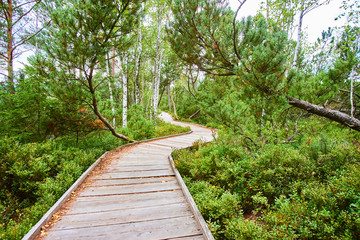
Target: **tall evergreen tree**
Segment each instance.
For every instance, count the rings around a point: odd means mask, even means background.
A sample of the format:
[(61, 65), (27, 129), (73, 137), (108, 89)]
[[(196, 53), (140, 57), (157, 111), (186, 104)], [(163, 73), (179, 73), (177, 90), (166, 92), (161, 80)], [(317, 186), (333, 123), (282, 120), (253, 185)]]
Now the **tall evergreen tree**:
[[(236, 14), (226, 5), (227, 1), (221, 0), (199, 1), (193, 0), (185, 1), (175, 0), (172, 9), (175, 18), (168, 29), (169, 40), (173, 49), (179, 57), (189, 64), (197, 65), (199, 69), (215, 76), (237, 76), (238, 86), (255, 89), (265, 96), (277, 96), (281, 99), (287, 99), (288, 103), (293, 106), (340, 123), (360, 132), (360, 120), (340, 111), (312, 103), (301, 99), (300, 92), (291, 91), (298, 81), (300, 76), (295, 74), (295, 71), (287, 71), (289, 60), (287, 56), (291, 55), (289, 51), (286, 33), (275, 26), (269, 29), (265, 17), (258, 15), (253, 19), (249, 17), (240, 21), (236, 21)], [(355, 64), (355, 60), (343, 70), (346, 77), (342, 79), (343, 83), (351, 70), (348, 66)], [(335, 79), (339, 80), (340, 75), (329, 72), (331, 81)]]

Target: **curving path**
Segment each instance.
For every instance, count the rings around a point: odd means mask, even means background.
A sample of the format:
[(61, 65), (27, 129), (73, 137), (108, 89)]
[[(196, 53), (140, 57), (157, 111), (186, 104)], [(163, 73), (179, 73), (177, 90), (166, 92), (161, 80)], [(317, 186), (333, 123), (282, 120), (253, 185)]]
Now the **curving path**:
[(42, 224), (38, 223), (23, 239), (32, 239), (35, 235), (37, 239), (119, 239), (123, 240), (180, 239), (213, 239), (212, 236), (180, 176), (174, 166), (170, 154), (176, 148), (185, 148), (191, 146), (195, 140), (213, 141), (213, 133), (211, 129), (183, 122), (175, 122), (168, 113), (163, 113), (159, 116), (166, 121), (183, 126), (190, 126), (193, 133), (143, 142), (125, 147), (109, 155), (90, 173), (82, 185), (72, 192), (72, 196), (61, 208), (47, 223)]

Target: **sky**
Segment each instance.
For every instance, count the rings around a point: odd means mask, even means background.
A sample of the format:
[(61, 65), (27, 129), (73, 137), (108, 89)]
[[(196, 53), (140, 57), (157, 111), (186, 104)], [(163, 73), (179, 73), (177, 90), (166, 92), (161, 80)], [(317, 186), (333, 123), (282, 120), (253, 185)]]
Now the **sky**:
[[(342, 0), (332, 0), (328, 5), (322, 6), (310, 12), (304, 17), (303, 22), (303, 31), (307, 33), (309, 43), (315, 43), (316, 39), (320, 37), (323, 30), (327, 30), (329, 26), (330, 27), (340, 26), (345, 24), (345, 20), (341, 19), (335, 22), (335, 18), (339, 16), (342, 12), (341, 6)], [(239, 17), (242, 17), (250, 15), (255, 15), (260, 8), (261, 0), (247, 0), (243, 6), (239, 13)], [(235, 10), (239, 5), (238, 0), (229, 0), (231, 8)], [(296, 36), (297, 32), (293, 35)]]

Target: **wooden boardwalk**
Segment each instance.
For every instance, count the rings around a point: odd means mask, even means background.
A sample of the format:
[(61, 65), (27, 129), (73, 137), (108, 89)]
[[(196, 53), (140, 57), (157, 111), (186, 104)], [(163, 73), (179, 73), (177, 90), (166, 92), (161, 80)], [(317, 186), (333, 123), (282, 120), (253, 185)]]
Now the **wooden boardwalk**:
[(65, 203), (57, 213), (46, 223), (35, 226), (23, 239), (82, 239), (119, 239), (123, 240), (180, 239), (186, 240), (209, 239), (213, 238), (181, 178), (174, 166), (170, 154), (176, 148), (183, 148), (191, 146), (195, 140), (211, 141), (213, 137), (211, 129), (206, 128), (181, 122), (173, 122), (168, 114), (162, 113), (161, 118), (179, 125), (191, 127), (192, 133), (184, 135), (155, 140), (128, 146), (113, 154), (100, 164), (95, 171), (90, 172), (85, 182), (72, 193), (73, 197)]

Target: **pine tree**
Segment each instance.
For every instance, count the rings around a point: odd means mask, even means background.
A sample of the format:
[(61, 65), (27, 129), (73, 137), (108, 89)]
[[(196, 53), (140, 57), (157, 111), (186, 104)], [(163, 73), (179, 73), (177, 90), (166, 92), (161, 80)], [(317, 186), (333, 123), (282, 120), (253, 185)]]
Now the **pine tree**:
[(106, 56), (110, 54), (115, 46), (119, 52), (124, 51), (129, 47), (127, 39), (137, 26), (138, 22), (138, 14), (141, 4), (139, 0), (111, 1), (94, 0), (82, 1), (78, 0), (72, 1), (63, 1), (53, 0), (47, 6), (47, 10), (49, 15), (52, 20), (52, 25), (43, 32), (43, 40), (42, 45), (50, 58), (56, 62), (55, 66), (52, 70), (55, 75), (54, 79), (61, 84), (65, 84), (70, 81), (75, 81), (86, 95), (81, 97), (86, 104), (91, 108), (96, 115), (111, 132), (115, 136), (123, 139), (129, 141), (127, 137), (121, 134), (117, 133), (115, 129), (101, 113), (99, 109), (97, 91), (109, 76), (99, 76), (98, 74), (101, 70), (101, 63), (104, 63)]
[[(290, 51), (287, 34), (276, 26), (269, 28), (267, 21), (262, 15), (237, 21), (235, 13), (227, 7), (226, 1), (199, 1), (193, 0), (185, 1), (175, 0), (172, 9), (175, 18), (168, 29), (168, 39), (177, 55), (190, 65), (195, 65), (202, 71), (215, 76), (236, 76), (239, 86), (258, 91), (262, 96), (277, 96), (281, 99), (287, 99), (289, 104), (295, 107), (332, 120), (356, 130), (360, 132), (360, 120), (338, 110), (328, 108), (300, 99), (296, 92), (291, 90), (299, 77), (294, 70), (288, 69)], [(293, 93), (292, 97), (289, 93)]]

